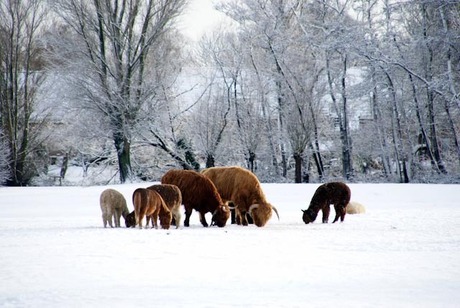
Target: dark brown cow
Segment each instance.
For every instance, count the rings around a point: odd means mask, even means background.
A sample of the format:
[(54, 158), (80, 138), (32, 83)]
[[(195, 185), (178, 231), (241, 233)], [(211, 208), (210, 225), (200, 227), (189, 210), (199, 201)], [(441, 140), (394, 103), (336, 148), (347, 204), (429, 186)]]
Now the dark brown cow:
[(152, 216), (153, 226), (158, 229), (157, 221), (159, 216), (160, 220), (160, 223), (163, 229), (169, 229), (171, 223), (172, 217), (171, 211), (169, 209), (166, 205), (163, 199), (156, 191), (142, 188), (139, 188), (134, 191), (133, 196), (133, 201), (135, 212), (135, 219), (136, 223), (142, 230), (142, 224), (144, 216)]
[(212, 167), (202, 171), (202, 174), (209, 178), (213, 182), (224, 201), (230, 201), (234, 203), (236, 208), (236, 219), (237, 223), (246, 226), (248, 225), (246, 214), (249, 213), (253, 220), (256, 226), (261, 227), (265, 225), (271, 217), (273, 209), (279, 218), (278, 212), (275, 207), (268, 203), (263, 192), (259, 181), (255, 175), (248, 170), (238, 167)]
[[(165, 203), (171, 212), (175, 222), (176, 228), (179, 228), (181, 216), (180, 211), (180, 207), (182, 203), (182, 195), (180, 189), (176, 185), (164, 184), (157, 184), (159, 185), (154, 185), (147, 187), (147, 189), (157, 191), (155, 192), (159, 193), (165, 202)], [(148, 224), (149, 216), (147, 218), (147, 226)]]
[(200, 213), (200, 222), (204, 227), (208, 227), (205, 217), (205, 214), (209, 212), (212, 213), (212, 220), (211, 225), (216, 225), (220, 227), (224, 227), (230, 215), (230, 210), (227, 204), (224, 204), (213, 183), (206, 177), (196, 171), (186, 170), (170, 170), (162, 177), (161, 182), (163, 184), (170, 184), (178, 186), (182, 194), (182, 199), (185, 209), (185, 215), (184, 226), (188, 227), (191, 214), (193, 209), (194, 209)]
[(340, 218), (343, 223), (346, 212), (346, 207), (350, 200), (351, 196), (350, 188), (344, 183), (340, 182), (331, 182), (329, 183), (323, 184), (317, 188), (307, 210), (303, 210), (303, 221), (307, 224), (315, 221), (319, 211), (322, 210), (323, 215), (322, 220), (323, 224), (328, 222), (330, 210), (330, 205), (333, 204), (335, 209), (336, 215), (333, 224)]

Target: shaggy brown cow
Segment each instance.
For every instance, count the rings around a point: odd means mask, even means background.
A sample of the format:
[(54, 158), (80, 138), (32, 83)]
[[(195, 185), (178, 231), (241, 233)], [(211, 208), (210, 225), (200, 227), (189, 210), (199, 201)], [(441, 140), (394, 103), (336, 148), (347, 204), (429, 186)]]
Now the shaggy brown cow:
[(224, 227), (230, 215), (230, 211), (228, 204), (224, 204), (213, 183), (206, 177), (196, 171), (186, 170), (171, 170), (164, 174), (161, 180), (161, 184), (170, 184), (178, 186), (182, 194), (182, 198), (185, 209), (185, 215), (184, 226), (188, 227), (191, 214), (193, 209), (194, 209), (200, 213), (200, 222), (204, 227), (208, 227), (205, 217), (205, 213), (212, 212), (212, 220), (211, 225), (216, 225), (220, 227)]
[(112, 216), (114, 219), (115, 227), (120, 227), (120, 218), (122, 215), (126, 222), (127, 216), (129, 212), (127, 206), (126, 200), (123, 195), (119, 192), (113, 189), (106, 189), (101, 193), (100, 198), (100, 205), (102, 213), (102, 217), (104, 228), (106, 227), (108, 222), (110, 227), (113, 227), (112, 222)]
[(273, 210), (280, 219), (276, 208), (267, 202), (259, 181), (255, 175), (248, 170), (238, 167), (211, 167), (201, 172), (212, 181), (216, 187), (219, 193), (224, 201), (230, 201), (235, 204), (236, 214), (236, 222), (245, 226), (249, 224), (246, 216), (247, 212), (252, 218), (256, 226), (260, 227), (264, 226), (271, 217)]
[[(164, 184), (160, 184), (158, 185), (154, 185), (147, 187), (147, 189), (153, 190), (160, 194), (160, 195), (171, 212), (175, 222), (176, 228), (179, 228), (181, 216), (180, 211), (180, 207), (182, 203), (182, 195), (180, 189), (176, 185)], [(148, 226), (149, 217), (147, 217), (147, 224)]]
[(303, 221), (307, 224), (315, 221), (319, 211), (322, 210), (323, 215), (322, 222), (327, 224), (330, 211), (330, 204), (334, 204), (336, 215), (333, 224), (340, 218), (343, 223), (346, 212), (346, 207), (350, 200), (351, 194), (350, 188), (345, 183), (339, 182), (331, 182), (329, 183), (323, 184), (317, 188), (307, 210), (303, 210)]
[(158, 229), (157, 219), (160, 218), (160, 223), (163, 229), (169, 229), (171, 223), (172, 217), (171, 212), (160, 195), (156, 191), (142, 188), (139, 188), (134, 191), (133, 196), (133, 202), (135, 210), (135, 217), (136, 223), (142, 230), (142, 223), (144, 216), (152, 216), (153, 226)]

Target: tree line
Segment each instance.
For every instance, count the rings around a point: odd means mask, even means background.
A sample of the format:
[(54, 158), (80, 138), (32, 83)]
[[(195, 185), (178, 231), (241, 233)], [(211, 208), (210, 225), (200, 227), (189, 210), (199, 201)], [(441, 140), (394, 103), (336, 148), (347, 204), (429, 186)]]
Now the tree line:
[(51, 151), (64, 153), (83, 168), (104, 164), (118, 169), (119, 183), (137, 178), (153, 180), (167, 168), (199, 169), (216, 165), (241, 165), (256, 173), (265, 181), (324, 181), (335, 177), (352, 181), (390, 181), (394, 182), (457, 181), (460, 168), (460, 148), (458, 136), (460, 125), (459, 74), (460, 70), (460, 1), (446, 0), (399, 1), (389, 0), (265, 0), (225, 1), (216, 4), (216, 8), (227, 16), (226, 25), (204, 36), (198, 44), (192, 44), (180, 33), (178, 22), (187, 5), (188, 0), (127, 0), (64, 0), (50, 1), (28, 0), (7, 0), (0, 3), (0, 130), (0, 179), (8, 185), (29, 185), (35, 175), (46, 172)]

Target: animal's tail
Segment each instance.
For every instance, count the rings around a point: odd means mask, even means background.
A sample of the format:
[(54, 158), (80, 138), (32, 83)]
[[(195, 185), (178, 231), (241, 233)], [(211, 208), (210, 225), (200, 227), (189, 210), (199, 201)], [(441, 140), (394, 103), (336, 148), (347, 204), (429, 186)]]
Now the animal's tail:
[(142, 215), (142, 205), (147, 203), (147, 195), (145, 191), (143, 189), (139, 188), (134, 191), (133, 196), (133, 201), (135, 212), (135, 217), (136, 225), (139, 225), (140, 222), (143, 217), (141, 217)]

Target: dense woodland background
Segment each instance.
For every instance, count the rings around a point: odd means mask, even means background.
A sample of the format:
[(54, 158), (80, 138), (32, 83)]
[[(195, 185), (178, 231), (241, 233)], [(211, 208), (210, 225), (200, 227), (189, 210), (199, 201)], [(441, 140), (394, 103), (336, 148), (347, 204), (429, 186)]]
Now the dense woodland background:
[(179, 21), (188, 4), (187, 0), (5, 0), (0, 2), (0, 182), (13, 186), (46, 184), (51, 168), (58, 168), (60, 181), (65, 179), (67, 167), (78, 167), (90, 178), (90, 170), (108, 168), (116, 171), (116, 177), (105, 178), (100, 183), (158, 179), (165, 171), (173, 167), (199, 170), (213, 165), (240, 165), (252, 170), (265, 182), (318, 182), (335, 179), (359, 182), (460, 182), (460, 1), (446, 0), (302, 0), (240, 0), (214, 1), (217, 9), (226, 15), (225, 25), (206, 35), (198, 42), (192, 42), (179, 31)]

